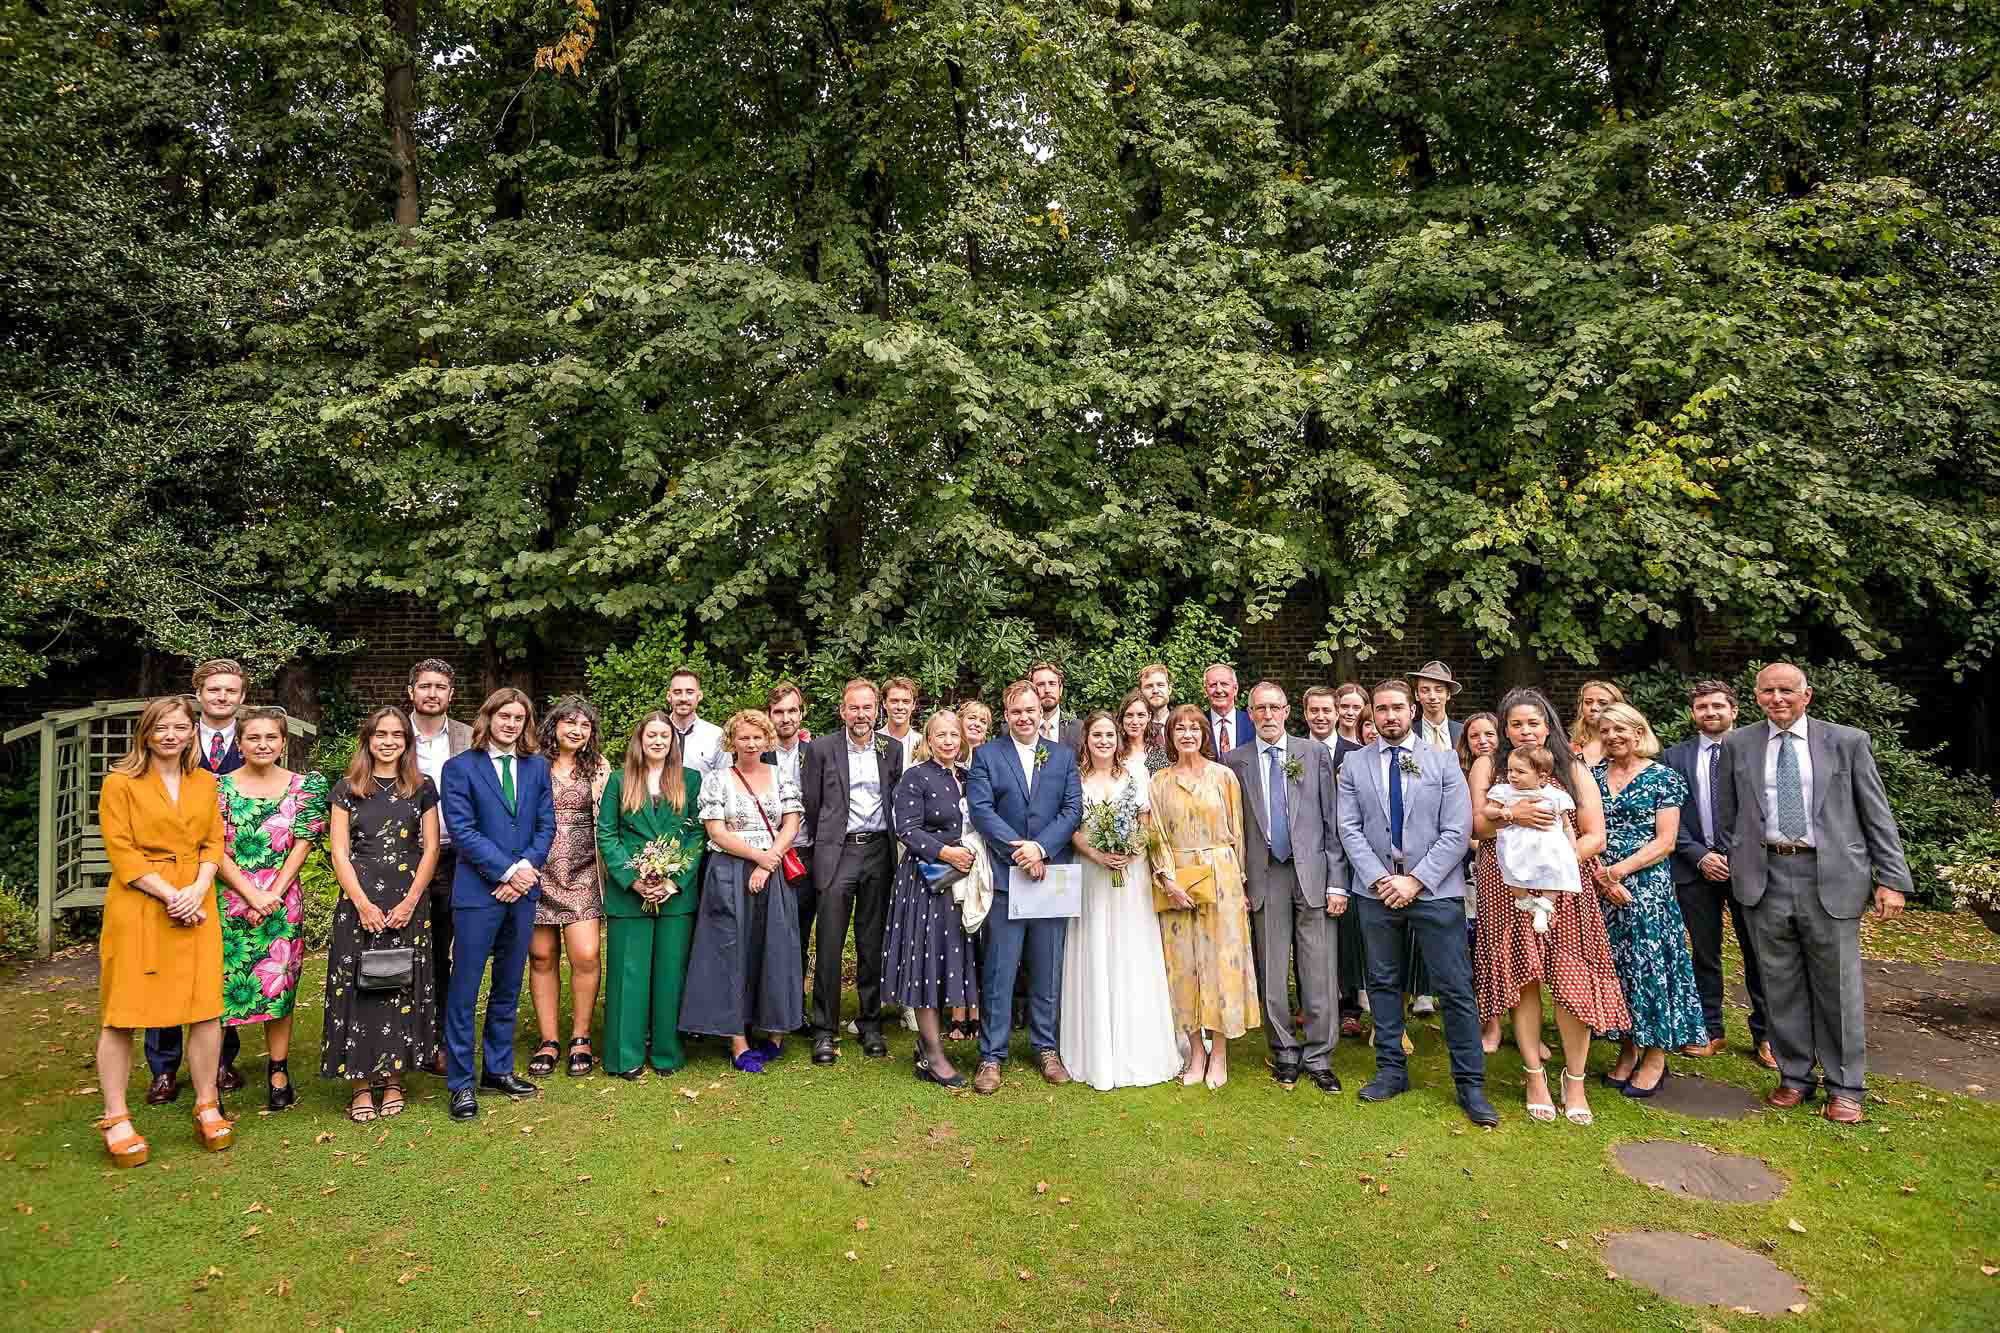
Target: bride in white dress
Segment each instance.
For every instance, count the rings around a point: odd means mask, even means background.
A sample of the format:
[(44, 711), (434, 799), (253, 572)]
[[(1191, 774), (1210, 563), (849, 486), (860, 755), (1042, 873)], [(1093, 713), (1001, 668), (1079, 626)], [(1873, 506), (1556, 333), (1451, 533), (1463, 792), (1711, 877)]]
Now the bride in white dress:
[[(1082, 912), (1067, 925), (1058, 1052), (1073, 1078), (1100, 1090), (1165, 1082), (1175, 1077), (1183, 1063), (1176, 1042), (1158, 915), (1153, 907), (1150, 869), (1144, 849), (1124, 858), (1098, 851), (1087, 842), (1093, 807), (1105, 802), (1124, 803), (1137, 811), (1142, 831), (1150, 829), (1150, 792), (1143, 743), (1135, 750), (1121, 742), (1120, 729), (1109, 714), (1097, 711), (1084, 720), (1081, 768), (1085, 815), (1074, 840), (1083, 874)], [(1123, 883), (1113, 885), (1115, 868)]]

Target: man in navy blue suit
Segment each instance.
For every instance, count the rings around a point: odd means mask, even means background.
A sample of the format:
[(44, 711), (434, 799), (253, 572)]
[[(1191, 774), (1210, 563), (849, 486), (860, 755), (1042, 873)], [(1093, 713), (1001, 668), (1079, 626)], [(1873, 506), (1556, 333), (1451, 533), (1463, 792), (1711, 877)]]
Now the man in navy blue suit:
[(471, 748), (445, 762), (441, 809), (459, 858), (451, 891), (454, 923), (453, 961), (444, 1018), (450, 1119), (471, 1120), (478, 1115), (473, 1073), (473, 1030), (479, 990), (490, 958), (493, 968), (483, 1035), (482, 1071), (477, 1085), (514, 1098), (536, 1094), (538, 1087), (513, 1073), (515, 1027), (520, 989), (531, 938), (540, 871), (550, 851), (556, 824), (547, 761), (537, 754), (531, 700), (511, 686), (491, 693), (474, 722)]
[[(233, 659), (209, 659), (199, 664), (193, 671), (192, 686), (200, 715), (195, 740), (199, 766), (218, 777), (238, 770), (245, 762), (238, 743), (236, 717), (245, 696), (246, 679), (243, 667)], [(179, 1091), (178, 1076), (183, 1054), (183, 1030), (179, 1026), (148, 1029), (143, 1045), (152, 1080), (145, 1100), (155, 1106), (176, 1101)], [(244, 1080), (234, 1067), (241, 1046), (238, 1027), (224, 1026), (217, 1091), (228, 1092), (243, 1088)]]
[(1071, 1081), (1058, 1053), (1058, 1011), (1066, 919), (1010, 920), (1007, 884), (1015, 867), (1039, 881), (1049, 865), (1073, 860), (1072, 838), (1082, 821), (1082, 791), (1075, 753), (1070, 747), (1041, 737), (1041, 704), (1031, 683), (1017, 680), (1003, 694), (1008, 734), (982, 744), (974, 754), (965, 790), (972, 823), (985, 841), (993, 862), (995, 893), (985, 928), (989, 935), (981, 984), (981, 1058), (972, 1086), (981, 1095), (998, 1091), (1011, 1035), (1012, 998), (1017, 970), (1025, 957), (1029, 975), (1029, 1033), (1042, 1076), (1053, 1085)]
[(1226, 755), (1239, 746), (1247, 743), (1254, 734), (1254, 727), (1247, 711), (1237, 706), (1239, 686), (1233, 667), (1220, 662), (1209, 665), (1204, 674), (1204, 693), (1208, 701), (1206, 717), (1217, 756)]

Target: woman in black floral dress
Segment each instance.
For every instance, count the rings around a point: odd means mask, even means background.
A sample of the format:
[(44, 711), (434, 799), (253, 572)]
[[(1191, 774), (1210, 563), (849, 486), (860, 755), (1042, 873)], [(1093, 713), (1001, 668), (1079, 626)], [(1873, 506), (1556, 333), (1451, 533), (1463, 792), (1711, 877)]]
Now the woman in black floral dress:
[[(377, 1118), (375, 1088), (381, 1086), (380, 1116), (394, 1116), (404, 1108), (402, 1077), (406, 1070), (428, 1068), (440, 1051), (440, 1025), (432, 987), (428, 887), (438, 857), (440, 824), (437, 790), (415, 764), (409, 720), (400, 708), (384, 706), (363, 720), (355, 758), (331, 795), (330, 851), (342, 894), (334, 913), (328, 962), (321, 1076), (349, 1080), (353, 1090), (348, 1115), (361, 1124)], [(361, 955), (366, 948), (412, 948), (411, 983), (393, 991), (363, 991), (357, 984)]]

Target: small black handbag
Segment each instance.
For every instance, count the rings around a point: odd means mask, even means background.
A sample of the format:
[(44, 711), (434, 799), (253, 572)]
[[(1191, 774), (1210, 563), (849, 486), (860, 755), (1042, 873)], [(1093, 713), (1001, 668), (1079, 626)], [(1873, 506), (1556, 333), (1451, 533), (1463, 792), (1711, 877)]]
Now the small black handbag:
[(366, 948), (361, 952), (356, 980), (357, 990), (371, 993), (394, 992), (408, 987), (412, 983), (414, 950), (409, 947)]

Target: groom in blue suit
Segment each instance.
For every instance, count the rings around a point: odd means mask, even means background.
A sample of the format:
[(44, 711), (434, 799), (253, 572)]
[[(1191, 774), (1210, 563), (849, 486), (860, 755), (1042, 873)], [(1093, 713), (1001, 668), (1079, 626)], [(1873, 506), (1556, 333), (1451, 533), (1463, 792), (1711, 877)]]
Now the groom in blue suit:
[(1082, 790), (1075, 752), (1069, 746), (1041, 737), (1041, 706), (1032, 684), (1022, 681), (1010, 685), (1003, 696), (1008, 735), (983, 743), (974, 754), (965, 790), (971, 822), (984, 840), (992, 860), (996, 892), (985, 924), (989, 937), (981, 982), (982, 1020), (980, 1062), (972, 1085), (978, 1094), (997, 1092), (1011, 1036), (1012, 999), (1017, 971), (1025, 956), (1029, 974), (1029, 1033), (1043, 1077), (1053, 1085), (1071, 1081), (1058, 1053), (1058, 1009), (1067, 919), (1010, 920), (1007, 884), (1014, 868), (1040, 880), (1049, 864), (1066, 864), (1073, 859), (1072, 839), (1082, 820)]
[(516, 1098), (537, 1093), (537, 1086), (513, 1073), (515, 1023), (522, 977), (531, 938), (540, 871), (549, 854), (556, 824), (547, 761), (535, 753), (532, 701), (518, 689), (503, 688), (490, 695), (476, 716), (470, 748), (448, 760), (442, 770), (442, 812), (459, 859), (451, 889), (454, 924), (453, 960), (444, 1017), (450, 1119), (473, 1120), (478, 1114), (473, 1074), (473, 1023), (481, 983), (491, 959), (492, 975), (483, 1036), (483, 1066), (478, 1085)]

